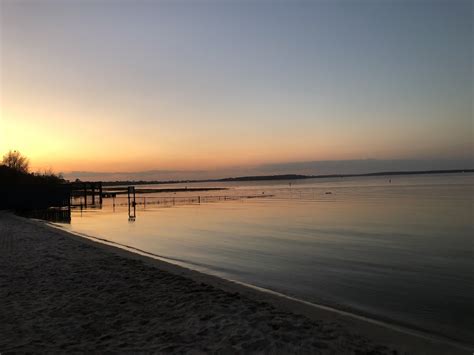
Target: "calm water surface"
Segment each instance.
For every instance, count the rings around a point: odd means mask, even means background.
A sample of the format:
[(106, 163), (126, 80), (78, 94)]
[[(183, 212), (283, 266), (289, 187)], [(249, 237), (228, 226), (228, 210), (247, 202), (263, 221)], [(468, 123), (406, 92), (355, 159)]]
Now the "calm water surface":
[[(229, 187), (228, 191), (198, 192), (202, 195), (274, 195), (266, 198), (182, 205), (148, 205), (138, 207), (136, 221), (128, 222), (127, 206), (120, 205), (121, 199), (116, 199), (114, 209), (111, 199), (105, 199), (103, 209), (75, 211), (68, 229), (136, 247), (182, 263), (192, 268), (277, 291), (309, 301), (332, 306), (445, 336), (469, 344), (474, 344), (474, 266), (473, 221), (474, 174), (381, 177), (373, 178), (316, 179), (295, 181), (188, 184), (189, 187), (206, 186)], [(189, 192), (165, 195), (171, 198), (199, 194)], [(150, 201), (158, 194), (145, 196)]]

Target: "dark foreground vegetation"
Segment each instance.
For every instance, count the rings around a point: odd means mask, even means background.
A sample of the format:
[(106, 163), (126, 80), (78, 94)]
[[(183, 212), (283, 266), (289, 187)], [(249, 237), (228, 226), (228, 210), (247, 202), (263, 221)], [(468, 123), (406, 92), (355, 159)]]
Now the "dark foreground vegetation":
[(16, 151), (9, 151), (3, 158), (0, 168), (0, 209), (13, 209), (20, 211), (53, 207), (64, 207), (69, 205), (69, 201), (71, 186), (61, 176), (51, 173), (29, 173), (29, 160)]
[(3, 184), (17, 185), (28, 184), (62, 184), (67, 182), (59, 175), (51, 174), (30, 173), (19, 171), (4, 165), (0, 165), (0, 182), (3, 186)]

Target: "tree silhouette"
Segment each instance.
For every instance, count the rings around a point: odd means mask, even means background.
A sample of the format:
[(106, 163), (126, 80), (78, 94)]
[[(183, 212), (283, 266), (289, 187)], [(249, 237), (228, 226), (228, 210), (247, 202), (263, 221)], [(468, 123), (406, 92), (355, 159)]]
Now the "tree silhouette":
[(8, 153), (3, 156), (2, 164), (5, 165), (10, 168), (23, 173), (28, 173), (29, 169), (29, 159), (24, 156), (19, 152), (15, 150), (13, 151), (10, 150)]

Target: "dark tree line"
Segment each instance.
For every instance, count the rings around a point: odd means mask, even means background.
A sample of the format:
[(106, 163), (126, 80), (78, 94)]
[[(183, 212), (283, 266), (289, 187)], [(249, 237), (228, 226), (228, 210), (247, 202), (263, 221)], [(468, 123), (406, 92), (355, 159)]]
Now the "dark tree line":
[(0, 184), (58, 184), (66, 182), (61, 175), (57, 175), (51, 172), (39, 173), (29, 173), (29, 159), (17, 151), (10, 151), (4, 155), (0, 167)]

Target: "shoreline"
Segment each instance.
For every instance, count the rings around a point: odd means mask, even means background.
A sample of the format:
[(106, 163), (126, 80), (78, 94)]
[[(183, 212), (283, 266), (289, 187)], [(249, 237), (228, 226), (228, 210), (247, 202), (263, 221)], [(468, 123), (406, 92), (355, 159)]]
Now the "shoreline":
[[(332, 327), (331, 331), (343, 333), (337, 341), (325, 340), (325, 346), (319, 344), (322, 349), (334, 349), (347, 352), (362, 351), (368, 351), (372, 349), (369, 344), (373, 342), (380, 345), (375, 347), (381, 353), (388, 352), (393, 348), (402, 353), (451, 354), (471, 353), (470, 349), (460, 344), (443, 340), (403, 328), (312, 303), (300, 300), (271, 291), (231, 280), (227, 280), (177, 265), (146, 252), (138, 250), (132, 251), (124, 246), (95, 237), (80, 235), (46, 223), (7, 214), (0, 214), (0, 233), (2, 224), (16, 222), (16, 227), (6, 227), (11, 229), (35, 231), (51, 239), (50, 248), (54, 248), (54, 238), (60, 238), (63, 249), (72, 248), (69, 252), (70, 259), (76, 257), (74, 246), (79, 249), (81, 245), (92, 247), (86, 255), (98, 254), (108, 257), (116, 256), (123, 263), (133, 260), (138, 261), (152, 268), (146, 273), (167, 273), (185, 279), (198, 285), (206, 285), (221, 292), (233, 295), (237, 294), (243, 299), (247, 300), (251, 307), (257, 306), (255, 313), (259, 310), (259, 302), (272, 307), (262, 306), (268, 314), (255, 324), (262, 326), (271, 321), (272, 317), (279, 312), (285, 312), (279, 317), (283, 319), (302, 315), (307, 319), (315, 324)], [(253, 348), (246, 349), (243, 344), (238, 343), (236, 348), (227, 349), (231, 352), (247, 351), (262, 351), (261, 347), (268, 339), (261, 340), (261, 334), (256, 341)], [(298, 341), (305, 344), (310, 348), (287, 348), (291, 352), (305, 351), (313, 349), (310, 340), (304, 337)], [(288, 326), (287, 332), (292, 338), (296, 330)], [(245, 322), (250, 315), (240, 317), (238, 322)], [(245, 310), (244, 306), (239, 304), (236, 309)], [(54, 250), (45, 250), (46, 256)], [(236, 301), (231, 297), (228, 301), (232, 303)], [(339, 348), (343, 342), (347, 348)], [(183, 285), (184, 294), (188, 291)], [(171, 295), (179, 298), (181, 294)], [(274, 350), (281, 350), (278, 345)], [(90, 267), (94, 269), (93, 260)], [(360, 341), (359, 336), (366, 338)], [(121, 283), (121, 287), (129, 284)], [(134, 276), (142, 277), (141, 273)], [(0, 351), (9, 349), (3, 349), (1, 344)], [(63, 262), (70, 262), (67, 258)], [(297, 323), (303, 321), (298, 318)], [(119, 349), (111, 347), (106, 349)], [(107, 267), (113, 268), (114, 264)], [(314, 335), (319, 336), (317, 331)], [(365, 344), (369, 347), (364, 349)], [(264, 346), (263, 351), (268, 349)], [(301, 332), (301, 328), (296, 331)]]
[(384, 171), (368, 173), (357, 173), (351, 174), (347, 173), (335, 174), (313, 175), (286, 174), (280, 175), (245, 176), (235, 177), (229, 177), (217, 179), (189, 180), (177, 180), (161, 181), (157, 180), (143, 181), (126, 180), (120, 181), (104, 181), (104, 186), (111, 187), (125, 185), (147, 185), (180, 184), (188, 183), (187, 184), (214, 182), (243, 182), (266, 181), (277, 181), (315, 179), (338, 178), (363, 177), (405, 176), (406, 175), (431, 175), (446, 174), (469, 173), (474, 173), (474, 169), (472, 168), (460, 169), (428, 170), (402, 171)]
[[(136, 194), (142, 194), (163, 193), (189, 192), (199, 192), (218, 191), (222, 191), (230, 189), (228, 188), (212, 187), (194, 188), (190, 188), (184, 187), (186, 188), (165, 188), (159, 189), (150, 188), (146, 189), (140, 188), (136, 188), (135, 191)], [(118, 187), (115, 188), (106, 186), (103, 190), (104, 194), (127, 195), (127, 191), (122, 188)], [(136, 185), (139, 186), (141, 185)]]
[[(270, 302), (278, 304), (282, 302), (287, 303), (284, 307), (291, 311), (305, 315), (312, 310), (318, 310), (322, 312), (327, 312), (358, 321), (362, 322), (371, 328), (374, 327), (382, 327), (395, 332), (424, 339), (429, 342), (434, 342), (451, 346), (472, 353), (470, 345), (438, 334), (427, 332), (421, 329), (411, 328), (408, 326), (394, 322), (389, 319), (376, 318), (368, 314), (358, 313), (349, 309), (338, 308), (328, 305), (316, 303), (292, 296), (276, 291), (237, 280), (229, 279), (213, 273), (203, 268), (192, 268), (189, 264), (184, 261), (159, 255), (131, 246), (112, 241), (102, 238), (68, 230), (51, 222), (39, 220), (34, 221), (50, 227), (90, 241), (94, 243), (105, 245), (131, 253), (136, 254), (171, 265), (184, 270), (168, 270), (174, 273), (175, 271), (192, 279), (196, 277), (193, 273), (199, 273), (199, 282), (204, 278), (207, 283), (216, 283), (215, 277), (218, 281), (217, 285), (227, 288), (233, 292), (248, 292), (251, 290), (255, 292), (254, 297), (263, 293), (269, 297)], [(316, 318), (322, 316), (317, 314), (313, 314)], [(307, 313), (302, 313), (303, 308)]]

